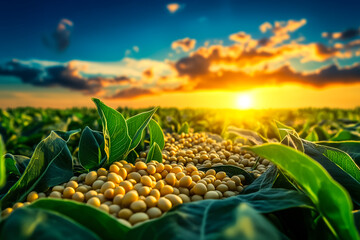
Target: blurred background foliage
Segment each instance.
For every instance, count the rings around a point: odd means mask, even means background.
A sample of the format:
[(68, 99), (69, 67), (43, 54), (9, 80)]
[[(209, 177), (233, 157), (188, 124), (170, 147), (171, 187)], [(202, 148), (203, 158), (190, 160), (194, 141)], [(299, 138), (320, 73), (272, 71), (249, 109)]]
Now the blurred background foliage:
[[(276, 138), (277, 134), (273, 119), (276, 120), (294, 128), (302, 138), (312, 141), (332, 140), (332, 141), (355, 140), (360, 140), (360, 108), (350, 109), (334, 109), (326, 108), (320, 109), (306, 108), (302, 109), (264, 110), (244, 110), (194, 109), (160, 108), (155, 115), (155, 120), (158, 121), (165, 132), (178, 132), (183, 122), (188, 122), (191, 128), (196, 132), (209, 132), (220, 135), (225, 138), (234, 138), (226, 130), (230, 126), (256, 131), (267, 138)], [(30, 156), (38, 143), (44, 138), (53, 130), (57, 130), (66, 131), (81, 128), (82, 130), (86, 125), (95, 130), (101, 130), (101, 123), (95, 108), (74, 108), (61, 110), (57, 109), (44, 109), (28, 107), (24, 108), (4, 109), (0, 110), (0, 133), (4, 140), (7, 152), (12, 154)], [(117, 108), (126, 118), (148, 109)], [(78, 134), (68, 144), (71, 151), (75, 154), (80, 134)]]

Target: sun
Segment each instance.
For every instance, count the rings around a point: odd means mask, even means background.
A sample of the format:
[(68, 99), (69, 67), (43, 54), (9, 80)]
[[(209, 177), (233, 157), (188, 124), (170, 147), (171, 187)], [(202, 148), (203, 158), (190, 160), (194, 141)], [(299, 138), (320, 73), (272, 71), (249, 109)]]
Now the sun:
[(236, 104), (239, 109), (250, 109), (253, 105), (252, 97), (248, 94), (240, 94), (242, 95), (238, 95), (236, 100)]

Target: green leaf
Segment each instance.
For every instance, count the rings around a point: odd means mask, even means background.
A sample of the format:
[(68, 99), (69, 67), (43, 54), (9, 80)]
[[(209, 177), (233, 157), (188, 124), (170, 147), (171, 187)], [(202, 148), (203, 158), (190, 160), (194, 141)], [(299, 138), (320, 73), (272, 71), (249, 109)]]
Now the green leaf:
[[(17, 176), (21, 176), (21, 174), (19, 170), (16, 166), (16, 162), (13, 158), (7, 157), (10, 155), (5, 155), (4, 158), (5, 158), (5, 162), (6, 176), (10, 176), (8, 175), (13, 174)], [(1, 187), (1, 183), (0, 185)]]
[(53, 240), (72, 239), (74, 240), (81, 239), (95, 240), (100, 238), (92, 232), (63, 215), (54, 213), (55, 212), (25, 207), (23, 208), (17, 209), (8, 217), (2, 223), (0, 234), (0, 239), (5, 240), (26, 240), (33, 239), (42, 240), (55, 239)]
[(326, 140), (330, 138), (329, 134), (328, 134), (324, 128), (325, 127), (322, 127), (315, 125), (315, 128), (314, 129), (319, 140)]
[(321, 165), (306, 155), (299, 152), (289, 147), (283, 145), (271, 143), (249, 148), (248, 149), (265, 158), (270, 160), (283, 170), (299, 183), (315, 205), (317, 209), (335, 235), (336, 236), (342, 239), (360, 239), (354, 224), (354, 220), (351, 214), (352, 206), (350, 198), (345, 189), (331, 178), (331, 177)]
[(317, 145), (319, 144), (308, 142), (305, 143), (310, 144), (324, 155), (329, 159), (336, 164), (342, 169), (358, 181), (360, 182), (360, 169), (353, 160), (346, 152), (342, 151), (339, 149), (327, 146)]
[(360, 211), (355, 211), (357, 212), (353, 212), (353, 214), (356, 226), (358, 231), (360, 232)]
[(222, 171), (226, 173), (227, 175), (227, 176), (231, 177), (235, 175), (242, 175), (245, 177), (246, 181), (246, 185), (251, 184), (255, 179), (255, 177), (250, 173), (239, 167), (230, 165), (223, 165), (221, 166), (215, 166), (208, 168), (202, 167), (198, 168), (199, 171), (203, 171), (205, 172), (210, 169), (214, 169), (217, 172)]
[[(206, 200), (182, 204), (172, 209), (161, 217), (136, 226), (128, 232), (127, 239), (144, 239), (151, 236), (155, 239), (252, 239), (275, 239), (280, 238), (281, 233), (277, 230), (269, 223), (257, 214), (260, 213), (269, 213), (297, 207), (312, 209), (312, 202), (302, 193), (281, 189), (265, 189), (254, 193), (236, 196), (221, 200)], [(246, 233), (256, 234), (253, 238), (240, 238)], [(240, 208), (242, 203), (246, 203), (253, 210), (244, 211), (249, 208)], [(265, 238), (261, 237), (263, 232), (269, 235)], [(242, 227), (239, 226), (239, 221), (242, 222)], [(247, 217), (251, 218), (243, 222)], [(267, 228), (263, 230), (262, 226)], [(236, 229), (241, 231), (237, 233)], [(228, 232), (234, 233), (234, 236)]]
[(354, 161), (355, 161), (358, 166), (360, 166), (360, 141), (319, 141), (321, 142), (316, 142), (316, 144), (324, 145), (327, 146), (340, 149), (341, 150), (349, 154)]
[(150, 146), (151, 146), (155, 143), (157, 143), (161, 150), (163, 149), (165, 145), (164, 134), (160, 126), (155, 120), (151, 119), (149, 126), (150, 140)]
[(335, 136), (330, 139), (330, 141), (339, 141), (356, 140), (360, 140), (360, 133), (353, 131), (344, 130), (340, 130)]
[(242, 192), (244, 194), (256, 192), (262, 189), (271, 188), (277, 178), (278, 174), (278, 170), (276, 166), (274, 165), (273, 165), (264, 173), (259, 177), (245, 188), (244, 189)]
[(300, 137), (297, 136), (289, 132), (288, 135), (285, 136), (281, 142), (283, 144), (291, 147), (302, 152), (304, 152), (304, 147)]
[(43, 191), (50, 187), (60, 184), (69, 180), (73, 175), (72, 167), (73, 167), (72, 157), (67, 147), (66, 142), (55, 133), (52, 131), (50, 135), (39, 143), (34, 152), (28, 165), (20, 179), (15, 183), (1, 200), (1, 205), (6, 207), (17, 201), (23, 201), (26, 197), (28, 193), (35, 189), (39, 191)]
[(8, 153), (5, 155), (5, 159), (12, 159), (10, 160), (15, 161), (16, 165), (15, 165), (18, 170), (20, 174), (20, 175), (24, 172), (30, 161), (30, 158), (25, 156), (19, 155), (13, 155)]
[(321, 152), (312, 144), (310, 142), (304, 141), (305, 153), (313, 159), (320, 163), (332, 177), (335, 180), (343, 186), (347, 190), (350, 195), (354, 205), (356, 209), (360, 208), (360, 183), (355, 179), (336, 164), (327, 157)]
[(76, 130), (64, 131), (54, 131), (58, 136), (62, 138), (67, 142), (69, 141), (72, 136), (80, 132), (82, 130), (80, 129), (74, 129)]
[(107, 213), (88, 205), (70, 200), (46, 199), (41, 199), (28, 206), (31, 208), (52, 211), (64, 215), (69, 218), (75, 222), (79, 225), (84, 227), (98, 235), (102, 239), (125, 239), (125, 233), (131, 229), (129, 227), (122, 224), (115, 218)]
[(235, 210), (236, 217), (234, 225), (226, 227), (221, 233), (223, 237), (227, 239), (281, 239), (280, 235), (274, 225), (270, 222), (263, 216), (247, 204), (242, 202)]
[(93, 98), (94, 103), (95, 103), (102, 122), (104, 139), (105, 143), (105, 152), (107, 156), (106, 165), (109, 165), (115, 161), (118, 161), (124, 159), (130, 147), (131, 141), (128, 131), (127, 125), (125, 119), (122, 114), (115, 110), (107, 106), (102, 102), (99, 99)]
[(179, 134), (183, 133), (188, 134), (189, 132), (189, 126), (188, 122), (184, 122), (180, 128), (178, 132)]
[(136, 160), (139, 156), (135, 150), (133, 150), (127, 155), (126, 160), (126, 161), (131, 163), (135, 163)]
[(248, 140), (249, 141), (254, 145), (260, 145), (264, 143), (268, 142), (266, 139), (256, 132), (250, 130), (242, 129), (231, 126), (229, 127), (228, 128), (228, 132), (236, 135)]
[(279, 134), (281, 138), (280, 140), (282, 141), (289, 133), (291, 133), (296, 136), (299, 137), (296, 131), (292, 128), (278, 121), (275, 121), (277, 127), (279, 132)]
[(162, 154), (161, 150), (159, 146), (156, 142), (154, 142), (149, 151), (147, 155), (146, 163), (147, 162), (149, 162), (153, 160), (157, 161), (161, 163), (162, 161)]
[(4, 156), (5, 152), (5, 147), (2, 138), (1, 134), (0, 137), (0, 188), (4, 186), (6, 182), (6, 173), (5, 160)]
[(318, 136), (315, 130), (311, 130), (309, 134), (307, 135), (305, 139), (309, 141), (318, 141)]
[(151, 110), (146, 112), (140, 113), (126, 120), (126, 121), (128, 128), (129, 135), (131, 139), (130, 151), (136, 148), (140, 142), (141, 140), (142, 134), (144, 130), (147, 126), (152, 118), (154, 114), (157, 110), (159, 108), (155, 108)]
[(85, 169), (92, 169), (98, 167), (102, 161), (106, 156), (103, 146), (104, 140), (104, 138), (101, 132), (95, 131), (86, 126), (81, 135), (79, 144), (79, 148), (78, 157), (81, 164)]

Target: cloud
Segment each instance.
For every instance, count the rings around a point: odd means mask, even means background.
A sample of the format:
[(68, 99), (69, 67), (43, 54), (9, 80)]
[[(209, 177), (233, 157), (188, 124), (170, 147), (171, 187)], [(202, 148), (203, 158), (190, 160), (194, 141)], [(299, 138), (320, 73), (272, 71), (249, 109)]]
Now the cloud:
[(272, 29), (272, 25), (268, 22), (264, 22), (266, 23), (261, 24), (259, 28), (261, 32), (265, 33), (266, 31)]
[(153, 90), (145, 88), (133, 87), (129, 88), (127, 88), (122, 90), (118, 90), (115, 94), (108, 96), (106, 96), (106, 98), (111, 99), (133, 99), (141, 96), (141, 97), (154, 94)]
[(143, 73), (144, 78), (151, 79), (154, 77), (154, 73), (152, 69), (152, 68), (145, 70)]
[(267, 22), (263, 23), (260, 27), (260, 30), (264, 33), (268, 31), (269, 30), (271, 30), (273, 34), (274, 35), (269, 38), (263, 38), (259, 43), (264, 46), (271, 46), (271, 47), (284, 42), (285, 41), (290, 39), (290, 37), (289, 33), (296, 31), (307, 23), (307, 19), (303, 19), (299, 20), (277, 21), (272, 25)]
[(247, 34), (244, 32), (237, 32), (239, 33), (235, 33), (229, 36), (229, 39), (236, 42), (243, 43), (247, 42), (251, 39), (251, 35)]
[[(104, 63), (100, 62), (73, 61), (64, 63), (34, 60), (24, 61), (11, 61), (0, 66), (0, 75), (11, 76), (16, 76), (26, 83), (38, 86), (49, 87), (58, 86), (78, 91), (87, 94), (100, 95), (105, 98), (118, 99), (129, 99), (165, 93), (214, 90), (235, 91), (245, 90), (272, 85), (293, 84), (299, 84), (319, 88), (334, 84), (347, 84), (360, 83), (360, 64), (336, 65), (337, 59), (346, 59), (350, 62), (354, 62), (353, 56), (360, 56), (360, 38), (342, 43), (330, 41), (326, 44), (317, 42), (303, 42), (304, 37), (291, 38), (291, 34), (306, 24), (306, 19), (299, 20), (277, 21), (273, 23), (266, 22), (259, 27), (265, 35), (256, 39), (246, 32), (240, 31), (229, 35), (229, 39), (234, 42), (226, 45), (221, 41), (209, 40), (195, 50), (196, 40), (188, 38), (181, 39), (173, 42), (171, 48), (188, 52), (186, 56), (173, 61), (168, 60), (160, 61), (145, 59), (138, 60), (126, 57), (120, 61)], [(300, 64), (311, 63), (313, 70), (306, 72)], [(130, 51), (136, 52), (138, 49), (135, 45)], [(299, 64), (293, 66), (294, 61)]]
[(73, 26), (73, 22), (67, 19), (61, 19), (57, 26), (56, 30), (49, 36), (44, 36), (43, 38), (43, 42), (45, 46), (56, 51), (61, 52), (65, 51), (68, 47), (70, 43), (70, 39)]
[(182, 6), (180, 4), (176, 3), (171, 3), (166, 5), (167, 10), (171, 13), (174, 13), (181, 9)]
[(140, 49), (139, 48), (138, 46), (134, 46), (130, 49), (126, 49), (125, 52), (125, 57), (127, 57), (133, 54), (134, 53), (138, 53)]
[(322, 33), (322, 37), (334, 40), (347, 40), (360, 36), (360, 28), (354, 29), (356, 28), (350, 28), (352, 29), (348, 29), (342, 32), (324, 32)]
[(335, 65), (331, 65), (316, 71), (309, 73), (297, 72), (289, 66), (285, 65), (277, 69), (259, 71), (251, 74), (241, 71), (230, 71), (230, 70), (218, 72), (213, 72), (209, 71), (203, 74), (192, 76), (186, 84), (178, 88), (178, 91), (218, 90), (237, 91), (253, 89), (259, 87), (289, 84), (297, 84), (306, 85), (314, 87), (323, 87), (334, 84), (345, 84), (360, 83), (360, 67), (358, 64), (351, 67), (341, 68)]
[(173, 42), (172, 42), (171, 46), (174, 50), (178, 48), (180, 48), (185, 52), (187, 52), (195, 48), (196, 42), (196, 40), (195, 39), (185, 38), (184, 39), (180, 39)]
[(84, 77), (80, 71), (84, 70), (83, 66), (79, 66), (74, 62), (70, 62), (67, 64), (61, 64), (47, 67), (39, 68), (34, 65), (23, 63), (20, 61), (14, 60), (1, 65), (0, 66), (0, 75), (18, 77), (22, 82), (36, 86), (43, 87), (54, 87), (58, 86), (73, 90), (79, 91), (85, 94), (91, 94), (95, 95), (100, 93), (104, 88), (110, 85), (121, 85), (132, 81), (129, 77), (125, 76), (106, 77), (96, 76)]

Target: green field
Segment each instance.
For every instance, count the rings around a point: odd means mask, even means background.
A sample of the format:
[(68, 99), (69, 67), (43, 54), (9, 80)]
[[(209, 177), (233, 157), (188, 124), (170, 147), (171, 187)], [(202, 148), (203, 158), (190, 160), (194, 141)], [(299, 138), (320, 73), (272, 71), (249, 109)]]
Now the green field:
[[(0, 226), (0, 239), (29, 239), (40, 238), (62, 239), (67, 234), (67, 238), (76, 239), (196, 239), (359, 239), (360, 221), (360, 108), (347, 110), (337, 109), (257, 110), (221, 110), (161, 108), (138, 109), (120, 108), (115, 110), (94, 99), (97, 109), (76, 108), (64, 110), (28, 108), (4, 109), (0, 111), (0, 132), (2, 137), (0, 173), (0, 203), (3, 211)], [(160, 195), (153, 204), (150, 190), (159, 189)], [(86, 200), (90, 187), (96, 196), (91, 196)], [(126, 190), (116, 196), (117, 190)], [(172, 190), (167, 195), (166, 187)], [(122, 169), (128, 173), (121, 175)], [(125, 214), (129, 209), (130, 217)], [(85, 189), (82, 195), (81, 185)]]

